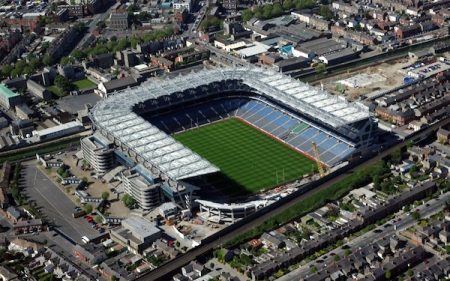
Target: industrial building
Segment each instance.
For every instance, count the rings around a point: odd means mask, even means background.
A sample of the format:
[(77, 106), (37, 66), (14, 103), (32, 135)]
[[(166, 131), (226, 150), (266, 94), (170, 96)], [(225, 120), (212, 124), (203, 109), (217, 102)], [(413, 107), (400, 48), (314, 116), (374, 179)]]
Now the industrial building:
[(3, 84), (0, 84), (0, 106), (6, 109), (9, 109), (21, 103), (22, 101), (21, 96), (18, 94), (12, 91), (7, 87)]
[(332, 53), (339, 52), (347, 47), (346, 44), (341, 43), (334, 40), (323, 37), (318, 39), (302, 43), (296, 46), (296, 47), (293, 51), (293, 55), (296, 57), (302, 57), (312, 59), (317, 56), (319, 57), (327, 54)]
[(141, 217), (131, 216), (121, 222), (122, 226), (111, 230), (110, 233), (111, 238), (116, 242), (128, 248), (128, 250), (136, 254), (141, 253), (147, 248), (162, 235), (162, 231), (153, 223)]
[(107, 172), (114, 167), (114, 153), (113, 145), (108, 139), (97, 133), (92, 134), (94, 135), (81, 139), (81, 148), (83, 152), (83, 157), (91, 166), (96, 172), (103, 174)]

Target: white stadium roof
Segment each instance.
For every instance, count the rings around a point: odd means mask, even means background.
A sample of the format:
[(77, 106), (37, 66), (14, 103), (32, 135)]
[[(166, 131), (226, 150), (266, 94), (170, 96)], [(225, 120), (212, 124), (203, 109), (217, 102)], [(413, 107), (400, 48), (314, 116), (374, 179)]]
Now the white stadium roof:
[(91, 112), (91, 116), (96, 126), (106, 131), (116, 139), (143, 158), (170, 178), (176, 180), (202, 175), (219, 171), (217, 167), (188, 148), (177, 142), (173, 138), (157, 128), (134, 112), (133, 107), (139, 103), (211, 83), (227, 80), (238, 80), (255, 90), (259, 94), (271, 97), (304, 113), (336, 128), (361, 120), (369, 118), (369, 112), (366, 107), (329, 94), (293, 78), (265, 69), (253, 67), (243, 67), (239, 68), (220, 68), (209, 70), (204, 69), (198, 72), (163, 80), (153, 80), (137, 87), (120, 91), (97, 103)]

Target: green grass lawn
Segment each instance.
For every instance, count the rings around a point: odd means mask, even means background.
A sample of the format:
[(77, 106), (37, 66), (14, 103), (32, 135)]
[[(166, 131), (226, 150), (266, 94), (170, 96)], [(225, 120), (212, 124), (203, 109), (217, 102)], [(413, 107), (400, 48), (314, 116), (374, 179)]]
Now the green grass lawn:
[(87, 79), (83, 79), (81, 80), (75, 81), (72, 83), (77, 90), (81, 90), (90, 88), (98, 86), (96, 84), (91, 81)]
[(50, 85), (47, 89), (51, 92), (57, 97), (63, 97), (64, 95), (64, 94), (57, 86), (53, 85), (51, 87)]
[[(91, 81), (87, 79), (81, 79), (83, 80), (78, 80), (71, 83), (72, 85), (72, 89), (75, 90), (81, 90), (88, 89), (94, 87), (98, 86), (97, 85)], [(57, 97), (62, 97), (66, 95), (55, 85), (53, 85), (46, 88), (51, 92)]]
[(251, 193), (296, 179), (317, 169), (315, 162), (248, 125), (236, 119), (229, 119), (175, 135), (174, 138), (214, 164), (221, 170), (222, 174), (218, 177), (223, 185), (230, 185), (230, 193), (236, 186), (246, 193)]

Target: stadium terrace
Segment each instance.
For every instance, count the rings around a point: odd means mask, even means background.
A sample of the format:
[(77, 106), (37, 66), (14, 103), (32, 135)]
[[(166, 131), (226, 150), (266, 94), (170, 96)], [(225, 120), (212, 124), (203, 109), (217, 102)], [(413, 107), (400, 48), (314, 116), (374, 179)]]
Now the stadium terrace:
[(177, 189), (183, 180), (217, 172), (219, 168), (175, 140), (171, 135), (176, 132), (183, 131), (229, 117), (236, 117), (257, 128), (305, 155), (315, 158), (311, 144), (315, 142), (320, 152), (320, 160), (329, 167), (334, 166), (345, 161), (355, 153), (366, 150), (372, 144), (376, 125), (369, 112), (368, 108), (361, 104), (349, 102), (342, 97), (338, 97), (282, 74), (265, 69), (253, 67), (207, 69), (170, 79), (154, 80), (137, 87), (120, 91), (99, 102), (90, 113), (95, 129), (112, 142), (123, 154), (146, 167), (156, 177), (167, 183), (171, 187)]

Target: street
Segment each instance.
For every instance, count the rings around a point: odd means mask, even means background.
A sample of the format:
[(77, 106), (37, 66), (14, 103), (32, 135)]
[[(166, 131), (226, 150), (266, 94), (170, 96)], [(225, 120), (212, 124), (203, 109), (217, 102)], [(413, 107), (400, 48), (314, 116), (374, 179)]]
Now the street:
[(37, 168), (33, 161), (23, 163), (22, 174), (23, 181), (20, 183), (24, 185), (25, 194), (28, 196), (30, 200), (34, 200), (39, 207), (42, 207), (41, 211), (47, 218), (51, 222), (62, 232), (73, 239), (76, 243), (81, 243), (81, 236), (91, 236), (99, 234), (96, 230), (92, 228), (88, 222), (82, 218), (73, 218), (72, 215), (75, 205), (48, 177)]

